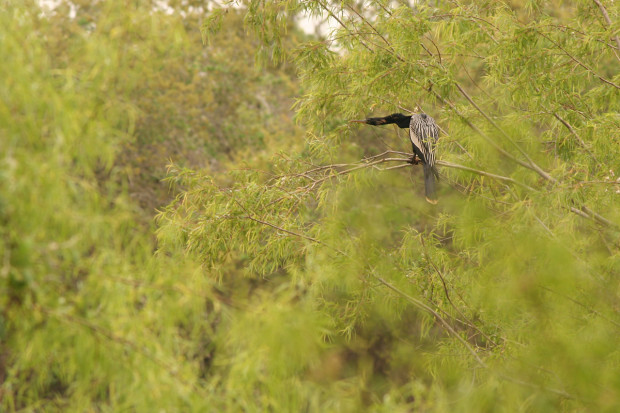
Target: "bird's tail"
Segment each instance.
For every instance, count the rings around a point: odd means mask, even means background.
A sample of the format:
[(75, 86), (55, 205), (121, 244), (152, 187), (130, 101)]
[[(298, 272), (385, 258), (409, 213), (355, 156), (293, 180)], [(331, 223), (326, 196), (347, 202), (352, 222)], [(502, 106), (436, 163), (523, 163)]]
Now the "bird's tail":
[(433, 204), (437, 204), (436, 189), (435, 191), (436, 181), (436, 174), (438, 177), (438, 173), (434, 167), (426, 164), (424, 164), (423, 167), (424, 171), (425, 189), (425, 194), (427, 202)]

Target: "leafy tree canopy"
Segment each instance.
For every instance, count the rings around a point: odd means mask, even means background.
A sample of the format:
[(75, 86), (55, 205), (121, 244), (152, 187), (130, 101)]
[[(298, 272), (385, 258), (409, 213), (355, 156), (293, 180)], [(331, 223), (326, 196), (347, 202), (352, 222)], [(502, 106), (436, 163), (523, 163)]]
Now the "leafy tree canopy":
[[(262, 1), (221, 6), (190, 1), (150, 2), (64, 2), (52, 12), (42, 13), (36, 2), (13, 2), (0, 13), (0, 222), (0, 342), (0, 404), (2, 410), (377, 411), (615, 411), (620, 404), (619, 330), (620, 218), (619, 72), (618, 5), (610, 1), (470, 1), (390, 2)], [(352, 126), (347, 120), (419, 109), (434, 116), (442, 130), (437, 153), (441, 176), (438, 206), (424, 202), (421, 168), (407, 163), (410, 150), (406, 134), (396, 129)], [(322, 16), (328, 29), (316, 38), (298, 33), (294, 22), (302, 15)], [(157, 206), (156, 241), (148, 219)], [(167, 162), (169, 171), (165, 186), (160, 182)]]
[[(293, 56), (304, 93), (297, 100), (297, 120), (308, 130), (305, 151), (278, 155), (267, 168), (234, 169), (227, 179), (207, 172), (174, 168), (171, 179), (187, 188), (160, 216), (160, 240), (183, 248), (202, 262), (208, 273), (224, 282), (239, 271), (221, 263), (240, 263), (247, 276), (257, 276), (277, 291), (254, 297), (252, 307), (260, 307), (265, 300), (286, 300), (290, 324), (297, 325), (299, 314), (314, 314), (320, 321), (308, 322), (302, 334), (324, 343), (316, 353), (309, 350), (302, 366), (309, 371), (326, 363), (339, 366), (327, 394), (311, 398), (314, 407), (345, 399), (353, 410), (366, 406), (376, 409), (418, 408), (461, 411), (580, 408), (594, 403), (604, 409), (617, 405), (618, 277), (618, 171), (619, 47), (615, 34), (617, 7), (596, 2), (417, 2), (414, 6), (384, 2), (250, 2), (246, 22), (262, 40), (262, 54), (278, 59)], [(406, 164), (406, 138), (391, 131), (363, 131), (346, 123), (352, 118), (414, 110), (418, 107), (437, 118), (443, 131), (438, 150), (443, 179), (440, 205), (434, 208), (421, 201), (421, 176)], [(280, 42), (289, 17), (301, 11), (326, 16), (335, 27), (321, 39), (302, 42), (292, 52)], [(265, 357), (255, 375), (228, 376), (261, 394), (270, 393), (273, 376), (290, 358), (286, 351), (278, 351), (282, 358)], [(304, 394), (313, 380), (292, 363), (283, 380), (284, 389), (299, 384), (263, 408), (285, 406), (292, 394)], [(272, 349), (270, 338), (246, 341), (236, 337), (234, 342), (247, 342), (246, 352)], [(216, 9), (203, 27), (209, 33), (224, 11)], [(260, 320), (266, 324), (271, 315), (261, 313)]]

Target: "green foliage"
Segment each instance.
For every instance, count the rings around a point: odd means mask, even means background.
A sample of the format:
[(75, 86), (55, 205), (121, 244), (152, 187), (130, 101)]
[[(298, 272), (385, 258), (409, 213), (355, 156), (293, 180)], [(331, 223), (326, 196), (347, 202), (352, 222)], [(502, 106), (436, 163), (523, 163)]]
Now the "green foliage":
[[(206, 382), (217, 338), (213, 333), (230, 300), (202, 272), (198, 264), (175, 252), (153, 256), (156, 248), (149, 223), (154, 208), (168, 197), (167, 185), (158, 180), (165, 175), (167, 159), (178, 156), (191, 166), (223, 163), (245, 157), (297, 131), (287, 111), (291, 103), (281, 96), (296, 86), (284, 67), (274, 67), (266, 72), (254, 68), (253, 44), (245, 41), (239, 14), (230, 14), (228, 39), (232, 43), (205, 51), (201, 43), (197, 14), (158, 12), (150, 2), (111, 1), (64, 4), (44, 14), (36, 3), (16, 3), (0, 12), (1, 97), (0, 102), (0, 256), (0, 411), (169, 410), (200, 411), (217, 404), (218, 394), (209, 397)], [(230, 129), (234, 116), (256, 119), (260, 122)]]
[[(74, 1), (42, 14), (37, 2), (16, 3), (0, 12), (0, 278), (0, 407), (2, 411), (451, 411), (616, 411), (620, 405), (618, 278), (620, 271), (620, 175), (617, 4), (597, 1), (416, 2), (415, 7), (387, 2), (250, 1), (237, 8), (207, 7), (194, 1), (169, 1), (170, 9), (146, 1)], [(417, 109), (431, 114), (443, 129), (437, 155), (442, 176), (438, 206), (424, 202), (420, 168), (409, 165), (406, 133), (392, 128), (351, 127), (347, 120)], [(298, 34), (294, 23), (301, 12), (327, 18), (332, 27), (319, 39)], [(150, 225), (154, 207), (160, 209), (155, 223)]]
[(3, 264), (0, 279), (0, 301), (3, 330), (0, 363), (0, 411), (76, 411), (97, 408), (114, 411), (128, 409), (149, 410), (154, 405), (171, 407), (192, 404), (190, 372), (192, 363), (178, 367), (178, 357), (188, 357), (207, 327), (190, 331), (185, 338), (178, 334), (179, 325), (190, 324), (203, 313), (204, 295), (187, 295), (185, 290), (209, 291), (204, 279), (194, 276), (197, 267), (171, 257), (155, 260), (151, 259), (152, 243), (137, 223), (137, 208), (122, 189), (122, 171), (114, 166), (116, 152), (135, 132), (136, 108), (126, 102), (139, 74), (129, 69), (139, 51), (128, 47), (122, 32), (130, 27), (125, 19), (134, 18), (138, 24), (151, 19), (144, 11), (106, 4), (94, 30), (70, 25), (54, 26), (33, 4), (17, 4), (0, 14), (2, 43), (0, 126), (2, 133), (0, 183), (2, 201), (0, 243)]
[[(348, 402), (335, 410), (416, 408), (442, 411), (521, 410), (614, 410), (620, 403), (617, 352), (619, 318), (617, 308), (619, 262), (618, 161), (618, 57), (613, 34), (596, 3), (584, 2), (432, 2), (394, 8), (379, 1), (364, 4), (303, 2), (304, 10), (329, 15), (336, 28), (322, 39), (300, 43), (292, 54), (305, 92), (297, 102), (297, 119), (310, 131), (306, 151), (276, 156), (271, 163), (222, 176), (174, 168), (171, 177), (187, 189), (160, 215), (159, 237), (165, 247), (172, 238), (224, 284), (236, 279), (240, 266), (247, 277), (263, 277), (261, 300), (273, 300), (285, 291), (301, 297), (287, 304), (292, 318), (311, 309), (327, 319), (303, 331), (304, 336), (326, 340), (324, 355), (339, 354), (337, 374), (329, 378), (329, 386), (356, 384), (347, 394), (313, 392), (319, 411), (333, 408), (334, 397)], [(344, 126), (347, 119), (411, 109), (418, 106), (438, 119), (443, 132), (438, 151), (444, 176), (440, 205), (434, 208), (421, 201), (418, 172), (410, 178), (406, 169), (387, 170), (386, 165), (404, 166), (405, 139)], [(246, 19), (267, 45), (275, 45), (296, 3), (250, 2)], [(312, 368), (305, 372), (288, 370), (289, 380), (317, 386)], [(263, 339), (248, 342), (239, 335), (240, 353), (261, 344)], [(264, 371), (282, 371), (278, 360), (264, 358)], [(617, 18), (617, 7), (610, 4), (606, 13)], [(288, 411), (287, 400), (273, 408)], [(260, 383), (267, 387), (273, 379), (267, 375)]]

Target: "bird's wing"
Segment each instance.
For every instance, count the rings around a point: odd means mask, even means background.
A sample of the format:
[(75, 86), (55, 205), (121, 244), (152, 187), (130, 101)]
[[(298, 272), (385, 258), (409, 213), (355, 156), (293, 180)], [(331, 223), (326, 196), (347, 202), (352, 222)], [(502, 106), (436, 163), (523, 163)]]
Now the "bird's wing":
[(422, 140), (420, 139), (421, 135), (420, 124), (413, 117), (410, 123), (409, 134), (410, 139), (414, 147), (418, 149), (424, 156), (425, 154), (423, 149), (424, 147)]
[(439, 133), (438, 128), (433, 119), (427, 116), (428, 122), (412, 116), (409, 133), (412, 144), (419, 149), (423, 156), (423, 162), (433, 167), (435, 160), (435, 153), (434, 155), (435, 144)]

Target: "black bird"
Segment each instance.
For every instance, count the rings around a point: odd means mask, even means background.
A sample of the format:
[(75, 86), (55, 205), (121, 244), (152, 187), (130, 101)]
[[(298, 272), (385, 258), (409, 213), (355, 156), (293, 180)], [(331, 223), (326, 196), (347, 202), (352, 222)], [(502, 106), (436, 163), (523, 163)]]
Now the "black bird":
[(395, 124), (401, 128), (409, 128), (409, 135), (412, 145), (414, 154), (410, 162), (417, 165), (416, 155), (422, 161), (424, 170), (426, 199), (429, 203), (436, 204), (437, 200), (435, 192), (435, 179), (439, 177), (435, 164), (435, 145), (439, 135), (439, 130), (437, 125), (433, 118), (424, 113), (421, 113), (408, 116), (400, 113), (396, 113), (385, 117), (369, 118), (362, 120), (354, 120), (350, 122), (363, 123), (376, 126), (390, 124)]

